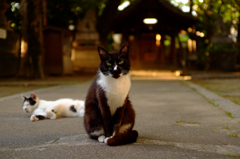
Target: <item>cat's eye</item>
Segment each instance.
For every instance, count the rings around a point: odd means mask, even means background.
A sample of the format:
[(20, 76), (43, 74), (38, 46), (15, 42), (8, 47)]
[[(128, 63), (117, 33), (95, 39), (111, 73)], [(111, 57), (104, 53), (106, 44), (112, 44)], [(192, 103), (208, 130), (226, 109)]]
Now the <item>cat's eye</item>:
[(111, 63), (107, 63), (108, 67), (109, 66), (113, 65)]
[(123, 64), (123, 61), (121, 61), (120, 60), (119, 65)]

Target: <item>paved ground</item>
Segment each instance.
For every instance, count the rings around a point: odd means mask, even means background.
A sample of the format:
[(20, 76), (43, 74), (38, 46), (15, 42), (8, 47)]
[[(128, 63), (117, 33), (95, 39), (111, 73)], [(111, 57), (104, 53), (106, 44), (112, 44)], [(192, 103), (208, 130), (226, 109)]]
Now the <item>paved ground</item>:
[(32, 80), (24, 78), (0, 78), (0, 97), (2, 97), (9, 96), (14, 94), (21, 93), (37, 89), (43, 88), (60, 85), (66, 85), (79, 84), (92, 78), (95, 75), (92, 73), (74, 73), (73, 75), (65, 76), (47, 76), (43, 79), (38, 79)]
[[(130, 98), (136, 112), (136, 123), (135, 128), (139, 133), (139, 138), (136, 143), (117, 147), (111, 147), (88, 138), (84, 130), (82, 118), (69, 118), (53, 120), (45, 120), (37, 122), (30, 122), (29, 118), (31, 114), (27, 114), (22, 111), (22, 100), (19, 94), (8, 97), (0, 98), (0, 158), (78, 158), (156, 158), (178, 158), (183, 159), (230, 158), (240, 156), (240, 125), (239, 121), (240, 107), (231, 102), (227, 101), (213, 93), (202, 88), (188, 81), (187, 82), (176, 78), (171, 72), (162, 72), (151, 75), (147, 75), (135, 73), (133, 77), (132, 86), (130, 93)], [(88, 81), (81, 84), (73, 85), (64, 85), (35, 91), (40, 98), (47, 100), (53, 100), (64, 97), (84, 99), (91, 81)]]
[(232, 79), (226, 78), (228, 79), (203, 79), (191, 80), (195, 83), (211, 91), (212, 91), (228, 100), (229, 100), (239, 105), (240, 107), (240, 78), (230, 78)]

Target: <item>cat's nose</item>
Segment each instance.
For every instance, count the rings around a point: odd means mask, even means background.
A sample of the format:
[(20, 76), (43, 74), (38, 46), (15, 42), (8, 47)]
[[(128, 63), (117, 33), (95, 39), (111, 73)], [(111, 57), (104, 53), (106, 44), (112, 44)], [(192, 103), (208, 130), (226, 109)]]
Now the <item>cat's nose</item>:
[(29, 109), (25, 108), (25, 111), (28, 112), (28, 110)]
[(116, 64), (114, 67), (114, 71), (117, 71), (118, 67)]

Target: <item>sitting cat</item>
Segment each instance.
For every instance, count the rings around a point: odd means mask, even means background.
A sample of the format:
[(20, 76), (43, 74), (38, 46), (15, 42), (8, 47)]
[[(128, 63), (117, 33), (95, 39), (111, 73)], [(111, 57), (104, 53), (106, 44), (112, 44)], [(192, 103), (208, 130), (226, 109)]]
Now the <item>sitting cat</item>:
[(66, 99), (61, 99), (54, 101), (50, 101), (40, 100), (35, 93), (31, 93), (31, 96), (28, 98), (24, 96), (22, 96), (23, 100), (24, 100), (23, 105), (23, 110), (27, 113), (32, 113), (32, 115), (30, 118), (31, 121), (36, 121), (49, 118), (51, 119), (55, 119), (61, 117), (83, 117), (84, 115), (84, 101), (80, 100)]
[(135, 122), (135, 114), (128, 96), (131, 85), (130, 77), (129, 73), (130, 67), (130, 62), (128, 54), (129, 50), (129, 46), (127, 42), (119, 52), (113, 52), (109, 53), (104, 49), (102, 47), (98, 47), (98, 51), (100, 58), (101, 62), (99, 68), (98, 73), (95, 79), (92, 83), (88, 91), (85, 102), (84, 127), (90, 138), (96, 139), (100, 142), (103, 142), (109, 145), (113, 146), (126, 144), (136, 142), (138, 136), (138, 132), (136, 130), (132, 130)]

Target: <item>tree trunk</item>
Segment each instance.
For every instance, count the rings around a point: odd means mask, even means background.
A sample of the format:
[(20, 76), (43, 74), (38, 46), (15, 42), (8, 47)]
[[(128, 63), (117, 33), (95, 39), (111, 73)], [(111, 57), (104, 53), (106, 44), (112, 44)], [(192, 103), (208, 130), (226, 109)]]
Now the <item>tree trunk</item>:
[(193, 0), (189, 0), (190, 5), (189, 6), (190, 8), (189, 13), (192, 14), (193, 2)]
[[(239, 49), (240, 47), (240, 17), (239, 15), (238, 24), (238, 30), (237, 41), (237, 45)], [(239, 8), (240, 6), (240, 1), (239, 3)]]
[(26, 53), (24, 59), (26, 60), (22, 60), (23, 64), (22, 63), (23, 68), (24, 76), (27, 77), (34, 79), (39, 78), (43, 78), (44, 76), (42, 69), (42, 57), (41, 59), (43, 49), (42, 48), (42, 38), (43, 40), (42, 33), (43, 33), (42, 28), (42, 9), (43, 5), (41, 0), (21, 0), (20, 15), (21, 13), (22, 23), (22, 40), (27, 44)]

